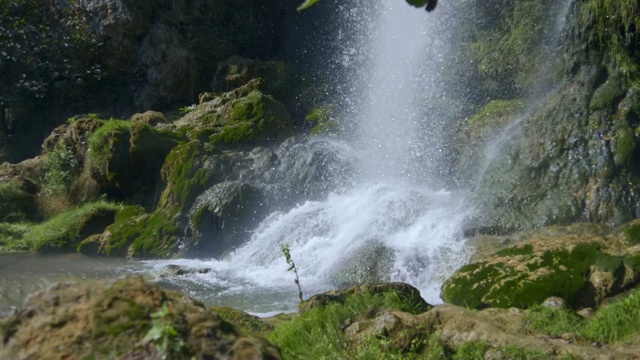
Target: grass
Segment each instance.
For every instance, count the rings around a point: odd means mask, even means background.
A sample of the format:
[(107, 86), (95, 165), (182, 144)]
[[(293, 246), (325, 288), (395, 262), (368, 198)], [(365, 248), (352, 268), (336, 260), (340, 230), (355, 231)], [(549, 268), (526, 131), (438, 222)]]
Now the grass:
[(91, 220), (95, 217), (106, 212), (116, 212), (123, 206), (102, 200), (95, 202), (86, 204), (70, 210), (56, 216), (45, 222), (37, 224), (27, 223), (7, 224), (9, 223), (0, 223), (0, 252), (32, 251), (36, 251), (46, 245), (56, 248), (72, 249), (80, 243), (83, 227)]
[(640, 292), (636, 291), (625, 299), (602, 308), (592, 317), (588, 319), (582, 319), (568, 309), (554, 310), (540, 306), (535, 306), (528, 310), (527, 317), (531, 329), (553, 336), (557, 336), (564, 333), (573, 335), (577, 338), (593, 342), (610, 343), (627, 340), (633, 335), (638, 334), (640, 321)]
[(295, 317), (291, 321), (281, 324), (269, 335), (269, 339), (278, 345), (282, 351), (284, 358), (295, 359), (322, 359), (349, 358), (362, 359), (366, 358), (405, 359), (411, 359), (413, 354), (402, 354), (397, 350), (388, 347), (384, 340), (370, 339), (360, 346), (355, 348), (348, 346), (343, 337), (343, 329), (361, 314), (372, 314), (385, 309), (390, 309), (416, 313), (416, 309), (412, 306), (410, 301), (405, 301), (395, 292), (373, 295), (365, 294), (355, 295), (346, 299), (344, 303), (333, 302), (323, 307), (316, 307)]

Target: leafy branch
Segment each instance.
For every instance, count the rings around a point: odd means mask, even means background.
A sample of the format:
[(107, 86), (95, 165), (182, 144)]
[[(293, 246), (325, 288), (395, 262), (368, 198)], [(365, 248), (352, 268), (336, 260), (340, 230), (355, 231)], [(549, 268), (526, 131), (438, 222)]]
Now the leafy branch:
[(287, 243), (279, 245), (289, 267), (287, 271), (292, 271), (295, 273), (295, 277), (294, 281), (296, 284), (298, 288), (299, 292), (299, 296), (301, 303), (303, 300), (303, 293), (300, 285), (298, 272), (290, 253), (290, 247), (288, 243)]

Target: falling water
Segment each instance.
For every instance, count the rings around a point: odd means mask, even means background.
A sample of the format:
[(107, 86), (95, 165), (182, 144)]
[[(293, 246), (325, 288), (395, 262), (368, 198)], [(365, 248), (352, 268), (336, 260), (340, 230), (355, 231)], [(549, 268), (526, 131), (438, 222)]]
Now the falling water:
[(325, 201), (309, 201), (289, 211), (271, 214), (254, 232), (250, 241), (222, 260), (200, 261), (191, 260), (153, 261), (146, 264), (157, 272), (169, 263), (194, 268), (211, 268), (210, 273), (191, 275), (174, 285), (188, 289), (195, 296), (214, 303), (231, 305), (260, 313), (293, 309), (298, 294), (280, 250), (280, 244), (288, 243), (301, 277), (300, 282), (307, 297), (314, 293), (361, 281), (403, 281), (418, 287), (426, 300), (432, 303), (440, 302), (439, 287), (448, 276), (466, 261), (468, 251), (461, 240), (461, 224), (467, 213), (462, 195), (442, 186), (437, 171), (442, 150), (441, 120), (423, 111), (425, 103), (438, 97), (443, 76), (440, 72), (447, 53), (444, 25), (453, 26), (445, 4), (432, 15), (398, 0), (382, 0), (377, 2), (357, 1), (350, 5), (339, 4), (341, 14), (348, 22), (343, 31), (357, 31), (351, 36), (337, 35), (343, 50), (333, 62), (339, 66), (334, 70), (348, 77), (346, 96), (354, 138), (347, 140), (350, 151), (358, 154), (356, 178), (349, 179), (350, 189), (332, 193)]

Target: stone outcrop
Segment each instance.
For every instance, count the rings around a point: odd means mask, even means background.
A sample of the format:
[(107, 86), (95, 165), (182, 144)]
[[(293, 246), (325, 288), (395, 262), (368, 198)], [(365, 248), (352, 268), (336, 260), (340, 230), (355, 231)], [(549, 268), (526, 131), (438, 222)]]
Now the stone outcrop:
[(562, 298), (575, 308), (594, 307), (599, 305), (604, 299), (625, 291), (640, 283), (640, 249), (635, 231), (638, 225), (637, 221), (625, 225), (609, 234), (597, 231), (604, 230), (596, 225), (578, 224), (567, 227), (552, 227), (516, 235), (511, 239), (503, 237), (486, 237), (476, 240), (478, 244), (496, 242), (504, 244), (514, 240), (520, 243), (502, 249), (491, 255), (477, 256), (472, 263), (464, 266), (446, 281), (442, 288), (442, 297), (447, 302), (472, 308), (498, 307), (502, 308), (517, 307), (524, 308), (542, 303), (546, 299), (553, 296)]
[(145, 282), (140, 276), (115, 280), (89, 283), (59, 284), (33, 295), (22, 309), (0, 319), (0, 357), (4, 359), (79, 359), (83, 358), (104, 359), (190, 359), (194, 358), (239, 359), (281, 359), (278, 348), (262, 338), (242, 332), (200, 303), (185, 296)]

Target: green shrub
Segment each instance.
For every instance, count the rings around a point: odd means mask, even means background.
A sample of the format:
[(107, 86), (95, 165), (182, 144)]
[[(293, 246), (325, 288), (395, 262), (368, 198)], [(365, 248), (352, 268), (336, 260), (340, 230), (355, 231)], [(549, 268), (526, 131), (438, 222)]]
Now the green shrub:
[(69, 188), (80, 169), (80, 162), (75, 152), (71, 147), (59, 146), (53, 152), (49, 153), (45, 165), (45, 172), (43, 182), (43, 193), (48, 196), (64, 193), (68, 192)]

